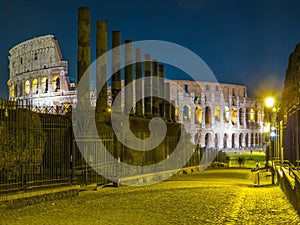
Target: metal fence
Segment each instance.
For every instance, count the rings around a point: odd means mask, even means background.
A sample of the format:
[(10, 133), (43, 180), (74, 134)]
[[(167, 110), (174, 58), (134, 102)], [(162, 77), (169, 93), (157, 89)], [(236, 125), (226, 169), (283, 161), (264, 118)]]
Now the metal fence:
[(72, 140), (70, 120), (65, 116), (45, 114), (37, 114), (28, 109), (20, 107), (14, 102), (7, 101), (0, 107), (0, 192), (4, 192), (18, 190), (23, 190), (45, 185), (65, 183), (70, 181), (71, 167), (70, 168), (71, 156), (71, 140)]

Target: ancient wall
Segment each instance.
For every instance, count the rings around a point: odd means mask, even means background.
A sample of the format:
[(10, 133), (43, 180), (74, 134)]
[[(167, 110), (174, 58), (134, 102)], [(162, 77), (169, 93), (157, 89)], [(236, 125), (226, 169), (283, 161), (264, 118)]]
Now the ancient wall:
[(45, 36), (37, 37), (21, 43), (13, 47), (9, 52), (9, 59), (10, 79), (8, 80), (8, 84), (10, 92), (10, 98), (13, 100), (30, 100), (31, 104), (36, 105), (55, 105), (63, 103), (74, 104), (74, 92), (71, 87), (68, 74), (68, 65), (67, 61), (64, 61), (57, 41), (53, 35), (47, 35)]

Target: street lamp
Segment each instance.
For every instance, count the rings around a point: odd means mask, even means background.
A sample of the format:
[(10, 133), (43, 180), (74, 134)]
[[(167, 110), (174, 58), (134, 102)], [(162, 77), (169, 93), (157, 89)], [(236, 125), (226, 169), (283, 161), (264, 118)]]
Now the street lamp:
[[(273, 155), (274, 157), (273, 149), (274, 151), (273, 146), (274, 132), (272, 124), (271, 114), (272, 108), (273, 108), (275, 103), (275, 99), (272, 97), (267, 97), (265, 100), (265, 104), (266, 108), (267, 118), (265, 117), (267, 119), (267, 123), (265, 123), (264, 131), (265, 131), (266, 138), (268, 145), (267, 144), (266, 155), (266, 165), (268, 169), (269, 164), (269, 160), (270, 160)], [(276, 137), (276, 132), (275, 135)]]

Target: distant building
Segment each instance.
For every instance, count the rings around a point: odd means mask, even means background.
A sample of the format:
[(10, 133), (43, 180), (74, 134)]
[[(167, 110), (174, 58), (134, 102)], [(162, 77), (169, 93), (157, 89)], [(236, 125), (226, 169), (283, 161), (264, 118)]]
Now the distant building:
[(176, 110), (175, 114), (177, 121), (184, 124), (187, 132), (191, 133), (193, 141), (203, 147), (214, 148), (232, 148), (260, 146), (264, 145), (263, 124), (263, 106), (261, 102), (247, 97), (246, 86), (240, 85), (227, 84), (207, 82), (201, 82), (182, 80), (170, 80), (171, 100), (175, 100)]
[(52, 34), (34, 38), (21, 43), (13, 47), (9, 52), (9, 61), (10, 77), (7, 83), (9, 88), (9, 93), (10, 99), (29, 103), (35, 106), (58, 106), (62, 104), (74, 104), (76, 100), (75, 95), (75, 84), (70, 82), (68, 74), (68, 62), (64, 61), (57, 41)]

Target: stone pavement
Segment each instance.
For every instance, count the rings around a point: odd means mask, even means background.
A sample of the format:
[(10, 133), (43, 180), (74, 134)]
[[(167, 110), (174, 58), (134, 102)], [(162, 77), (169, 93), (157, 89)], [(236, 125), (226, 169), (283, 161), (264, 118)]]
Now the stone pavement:
[(254, 187), (250, 178), (250, 170), (240, 169), (215, 169), (202, 172), (196, 172), (192, 174), (176, 176), (164, 182), (149, 186), (139, 187), (122, 186), (118, 188), (106, 187), (96, 191), (85, 191), (75, 198), (57, 200), (19, 209), (5, 210), (0, 208), (0, 224), (247, 224), (300, 224), (300, 220), (296, 212), (278, 186)]

